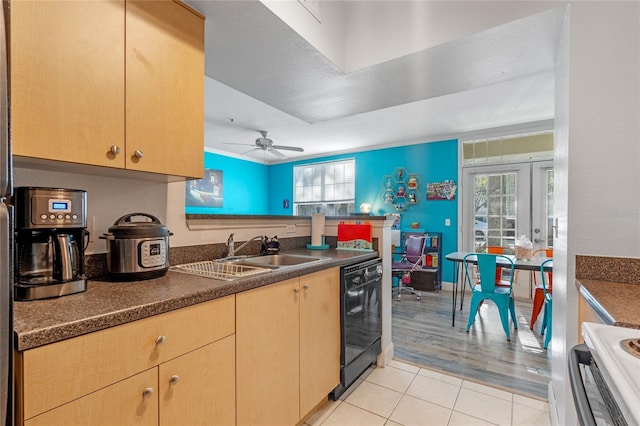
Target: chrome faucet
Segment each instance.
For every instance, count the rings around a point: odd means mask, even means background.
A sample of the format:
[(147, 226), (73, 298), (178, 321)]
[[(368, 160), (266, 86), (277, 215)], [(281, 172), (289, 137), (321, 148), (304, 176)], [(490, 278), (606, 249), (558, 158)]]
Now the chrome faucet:
[(241, 250), (250, 243), (255, 240), (260, 239), (263, 241), (263, 246), (261, 252), (264, 250), (265, 241), (267, 237), (265, 236), (259, 235), (252, 238), (242, 244), (235, 250), (235, 243), (233, 239), (234, 233), (231, 233), (227, 240), (228, 252), (227, 257), (235, 256), (237, 252)]
[(234, 256), (235, 252), (235, 243), (233, 238), (234, 234), (235, 233), (231, 233), (227, 240), (228, 252), (227, 256), (232, 257), (230, 256)]

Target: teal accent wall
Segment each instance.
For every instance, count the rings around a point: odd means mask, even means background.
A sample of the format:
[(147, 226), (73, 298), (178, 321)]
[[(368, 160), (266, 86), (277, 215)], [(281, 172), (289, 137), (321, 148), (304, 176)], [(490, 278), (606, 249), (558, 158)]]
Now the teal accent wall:
[(223, 170), (223, 204), (222, 208), (204, 207), (185, 207), (185, 212), (193, 214), (258, 214), (263, 215), (270, 214), (268, 209), (269, 203), (269, 183), (268, 179), (269, 171), (266, 165), (208, 152), (204, 152), (204, 165), (205, 169)]
[[(381, 215), (397, 212), (394, 207), (383, 202), (383, 176), (392, 174), (396, 168), (403, 168), (412, 173), (419, 174), (421, 178), (419, 203), (410, 206), (402, 213), (401, 228), (408, 228), (412, 222), (420, 222), (421, 228), (427, 231), (443, 233), (443, 255), (457, 250), (457, 228), (458, 195), (453, 201), (426, 201), (426, 182), (440, 182), (446, 180), (454, 180), (458, 185), (458, 141), (454, 139), (442, 141), (381, 149), (349, 154), (338, 155), (269, 166), (269, 181), (271, 185), (271, 194), (269, 198), (269, 214), (278, 215), (293, 215), (293, 167), (302, 164), (350, 158), (354, 158), (356, 163), (356, 209), (362, 202), (369, 202), (372, 206), (372, 215)], [(453, 267), (451, 262), (440, 259), (443, 269), (443, 281), (453, 281)], [(283, 208), (283, 200), (289, 200), (289, 208)], [(450, 219), (451, 226), (445, 227), (445, 219)]]
[[(356, 163), (356, 207), (365, 202), (372, 204), (372, 215), (381, 215), (396, 212), (393, 206), (383, 203), (383, 179), (385, 175), (391, 175), (396, 168), (404, 168), (410, 173), (420, 175), (421, 180), (419, 188), (420, 198), (416, 205), (411, 205), (402, 213), (401, 228), (408, 228), (412, 222), (420, 222), (420, 228), (432, 232), (443, 232), (443, 255), (457, 250), (457, 229), (458, 193), (453, 201), (426, 201), (426, 183), (448, 180), (458, 181), (458, 141), (455, 139), (331, 156), (268, 166), (212, 153), (205, 152), (205, 168), (223, 170), (223, 191), (224, 200), (222, 208), (204, 208), (186, 207), (186, 213), (289, 215), (293, 215), (293, 166), (303, 164), (349, 158), (354, 158)], [(453, 281), (453, 265), (441, 258), (443, 269), (443, 281)], [(451, 226), (445, 227), (445, 219), (450, 219)], [(288, 206), (283, 205), (286, 199)]]

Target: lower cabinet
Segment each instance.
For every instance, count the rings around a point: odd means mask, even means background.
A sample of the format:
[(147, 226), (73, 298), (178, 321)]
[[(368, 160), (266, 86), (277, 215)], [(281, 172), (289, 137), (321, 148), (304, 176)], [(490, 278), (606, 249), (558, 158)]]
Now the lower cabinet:
[(589, 303), (583, 294), (579, 290), (578, 295), (578, 343), (583, 343), (584, 341), (582, 334), (582, 323), (587, 322), (597, 323), (600, 324), (604, 323), (595, 310), (589, 304)]
[(157, 387), (157, 369), (153, 368), (107, 387), (47, 412), (43, 413), (24, 422), (24, 426), (79, 425), (105, 426), (120, 425), (136, 425), (149, 426), (158, 424), (158, 398), (154, 391)]
[(160, 426), (177, 425), (235, 425), (235, 336), (231, 335), (219, 341), (215, 342), (163, 364), (159, 365), (159, 422)]
[(237, 294), (236, 299), (237, 425), (295, 425), (303, 418), (339, 384), (340, 342), (340, 315), (339, 268), (333, 268)]
[(16, 425), (36, 426), (41, 425), (160, 425), (296, 425), (320, 403), (340, 382), (340, 301), (339, 268), (332, 268), (144, 319), (16, 353)]
[(225, 425), (235, 424), (235, 295), (222, 298), (18, 353), (16, 357), (16, 400), (17, 424), (34, 425)]

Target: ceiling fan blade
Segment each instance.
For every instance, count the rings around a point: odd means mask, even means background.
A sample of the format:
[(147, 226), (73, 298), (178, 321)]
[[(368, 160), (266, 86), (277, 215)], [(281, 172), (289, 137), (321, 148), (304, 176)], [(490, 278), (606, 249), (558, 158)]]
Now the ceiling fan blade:
[(286, 150), (301, 152), (304, 152), (304, 149), (300, 147), (287, 146), (273, 145), (272, 144), (272, 148)]
[(275, 156), (281, 159), (286, 159), (287, 157), (283, 154), (275, 149), (271, 148), (267, 150)]
[(254, 148), (240, 154), (241, 155), (245, 155), (252, 152), (257, 150), (261, 150), (261, 148), (257, 147), (259, 148)]
[(254, 146), (253, 144), (237, 143), (222, 143), (224, 144), (235, 145), (250, 146)]

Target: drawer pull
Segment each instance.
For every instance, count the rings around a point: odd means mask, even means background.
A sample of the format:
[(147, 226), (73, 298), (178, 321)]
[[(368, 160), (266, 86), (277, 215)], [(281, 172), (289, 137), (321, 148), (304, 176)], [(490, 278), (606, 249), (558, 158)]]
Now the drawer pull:
[(144, 399), (146, 399), (152, 396), (154, 392), (154, 389), (151, 387), (149, 387), (144, 390), (142, 395)]
[(166, 341), (166, 336), (162, 335), (161, 335), (159, 336), (158, 336), (155, 342), (156, 342), (156, 346), (162, 346)]
[(176, 385), (180, 381), (180, 377), (177, 375), (172, 375), (169, 381), (169, 384), (172, 385)]

